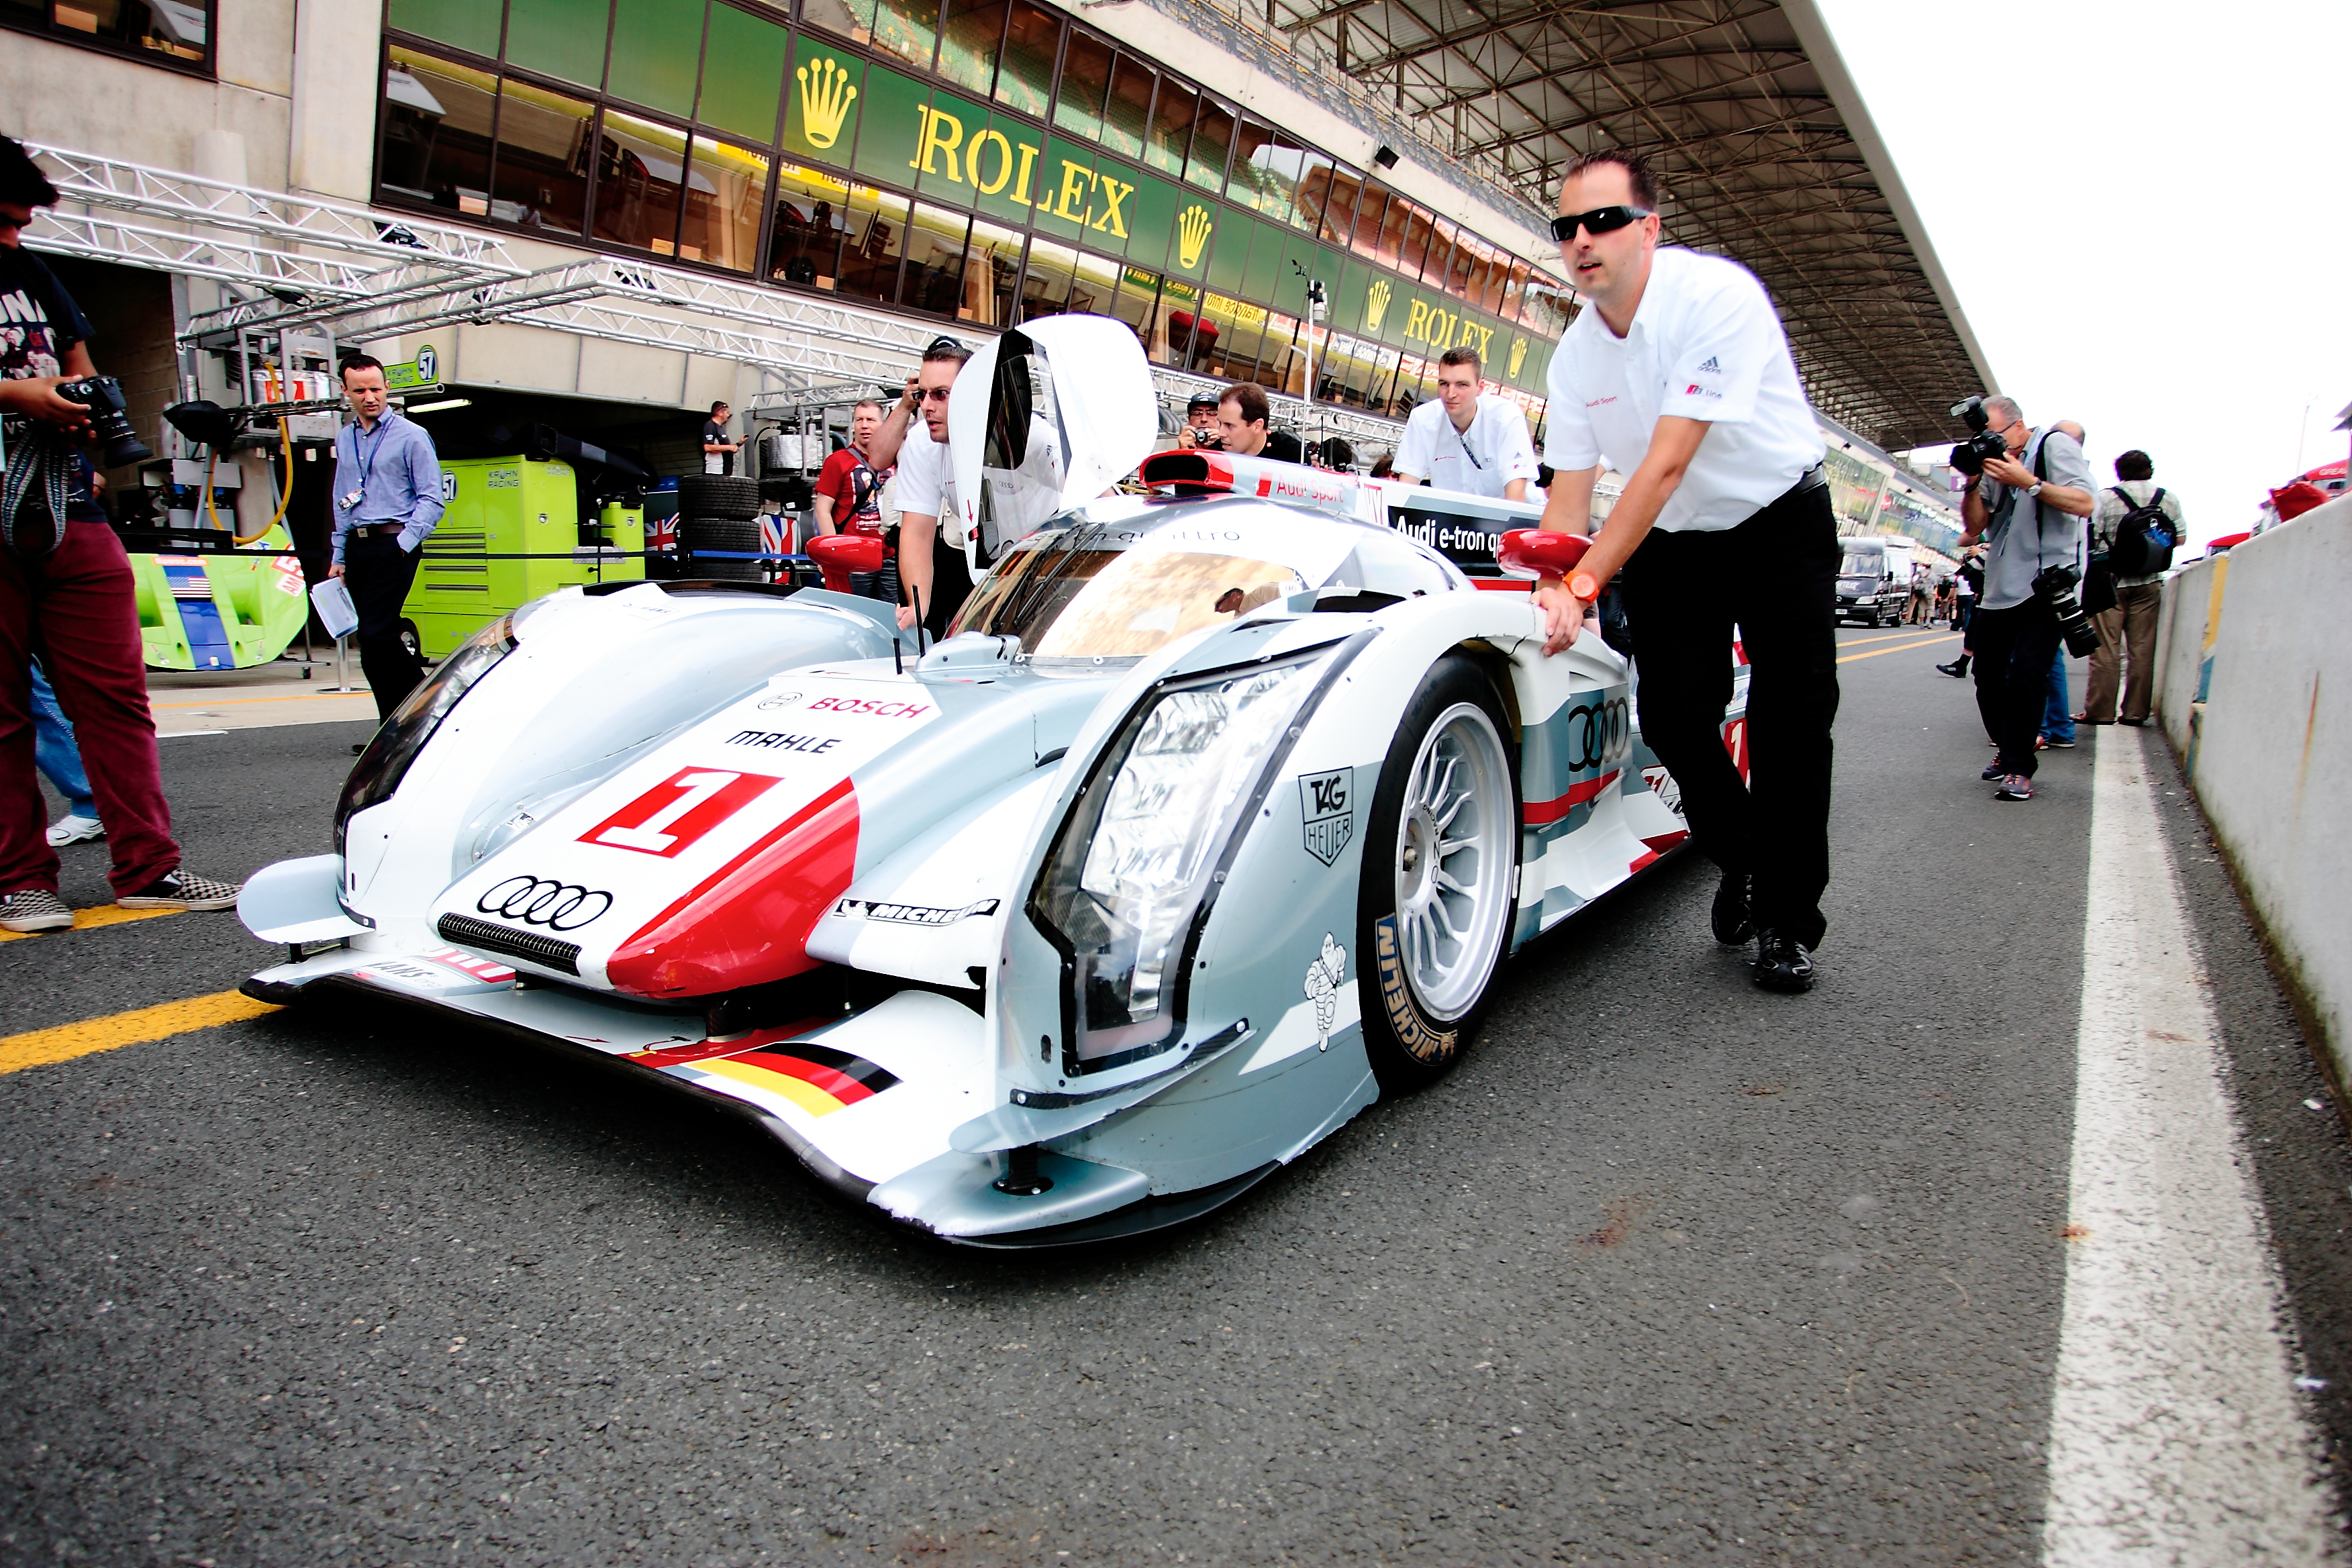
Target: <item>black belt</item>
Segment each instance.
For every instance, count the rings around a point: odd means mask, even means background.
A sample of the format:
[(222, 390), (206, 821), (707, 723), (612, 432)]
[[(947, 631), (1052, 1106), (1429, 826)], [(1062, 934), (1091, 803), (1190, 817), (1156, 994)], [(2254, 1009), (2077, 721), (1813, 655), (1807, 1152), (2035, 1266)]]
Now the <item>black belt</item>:
[(1815, 489), (1826, 487), (1827, 479), (1825, 465), (1817, 463), (1806, 470), (1778, 500), (1790, 500)]
[(397, 521), (357, 523), (351, 526), (350, 532), (379, 536), (389, 533), (395, 536), (404, 529), (406, 524)]

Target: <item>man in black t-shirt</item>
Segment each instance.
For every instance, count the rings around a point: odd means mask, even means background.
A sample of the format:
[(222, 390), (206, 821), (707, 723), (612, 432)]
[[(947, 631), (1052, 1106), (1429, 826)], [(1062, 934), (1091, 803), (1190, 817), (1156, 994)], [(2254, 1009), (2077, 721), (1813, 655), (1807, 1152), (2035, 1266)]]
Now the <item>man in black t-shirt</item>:
[[(234, 906), (238, 888), (184, 872), (162, 789), (154, 731), (148, 701), (134, 580), (123, 547), (95, 502), (89, 459), (74, 445), (92, 433), (87, 407), (58, 394), (59, 383), (97, 374), (88, 346), (91, 326), (44, 264), (18, 243), (35, 208), (55, 203), (58, 194), (17, 142), (0, 137), (0, 417), (8, 477), (0, 514), (0, 929), (18, 933), (69, 929), (74, 914), (58, 897), (58, 857), (47, 841), (47, 812), (35, 776), (30, 663), (37, 648), (61, 707), (73, 724), (112, 853), (110, 879), (119, 905), (134, 909), (226, 909)], [(51, 472), (63, 478), (64, 519), (52, 510)]]
[(1298, 437), (1286, 432), (1273, 432), (1269, 428), (1270, 403), (1264, 389), (1254, 383), (1242, 382), (1226, 386), (1219, 401), (1216, 422), (1223, 449), (1238, 455), (1257, 457), (1294, 463), (1303, 462), (1303, 449)]
[(740, 450), (740, 443), (730, 440), (728, 426), (730, 412), (730, 405), (723, 401), (717, 401), (711, 406), (709, 418), (702, 428), (701, 439), (704, 455), (703, 472), (712, 475), (725, 475), (732, 472), (733, 454)]

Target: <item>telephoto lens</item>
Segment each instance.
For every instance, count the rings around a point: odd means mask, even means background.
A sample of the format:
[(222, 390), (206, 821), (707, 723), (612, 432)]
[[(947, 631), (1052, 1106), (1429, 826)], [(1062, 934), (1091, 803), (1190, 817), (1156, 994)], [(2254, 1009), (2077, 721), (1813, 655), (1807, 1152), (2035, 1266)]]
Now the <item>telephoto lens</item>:
[(58, 395), (89, 408), (95, 438), (104, 448), (100, 467), (109, 468), (150, 460), (155, 454), (136, 437), (131, 425), (118, 379), (101, 374), (58, 384)]
[(2088, 658), (2099, 649), (2098, 635), (2082, 608), (2074, 590), (2078, 576), (2072, 569), (2062, 565), (2052, 565), (2035, 577), (2033, 584), (2036, 594), (2048, 604), (2059, 624), (2067, 651), (2074, 658)]

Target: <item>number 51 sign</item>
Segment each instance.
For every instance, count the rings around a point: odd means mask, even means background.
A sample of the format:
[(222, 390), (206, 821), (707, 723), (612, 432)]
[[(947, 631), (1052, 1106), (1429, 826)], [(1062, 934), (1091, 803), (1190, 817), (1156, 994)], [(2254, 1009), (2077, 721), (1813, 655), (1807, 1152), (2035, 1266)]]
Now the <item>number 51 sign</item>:
[(687, 768), (644, 794), (583, 835), (580, 841), (673, 858), (780, 781), (773, 776)]

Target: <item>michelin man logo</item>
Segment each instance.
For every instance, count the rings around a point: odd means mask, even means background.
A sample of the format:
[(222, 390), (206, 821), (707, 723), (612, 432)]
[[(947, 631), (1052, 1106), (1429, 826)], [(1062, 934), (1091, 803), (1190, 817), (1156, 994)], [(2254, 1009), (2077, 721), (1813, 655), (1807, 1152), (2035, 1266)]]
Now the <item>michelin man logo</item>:
[(1340, 989), (1344, 982), (1346, 950), (1336, 942), (1334, 936), (1327, 931), (1319, 957), (1308, 965), (1304, 984), (1305, 994), (1315, 1003), (1318, 1049), (1328, 1050), (1328, 1039), (1336, 1018)]

